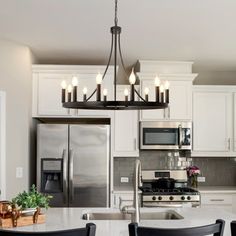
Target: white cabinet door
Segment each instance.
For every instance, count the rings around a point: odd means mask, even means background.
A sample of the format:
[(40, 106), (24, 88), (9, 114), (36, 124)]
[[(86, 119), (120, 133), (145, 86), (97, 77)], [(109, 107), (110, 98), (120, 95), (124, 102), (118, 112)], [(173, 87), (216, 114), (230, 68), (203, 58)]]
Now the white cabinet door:
[[(156, 110), (145, 110), (141, 111), (141, 120), (190, 120), (192, 117), (192, 82), (178, 81), (170, 81), (170, 89), (169, 87), (170, 101), (169, 106), (167, 109), (163, 110), (164, 109)], [(153, 80), (142, 80), (141, 83), (141, 90), (143, 98), (144, 96), (144, 90), (147, 86), (150, 90), (149, 95), (149, 99), (155, 101), (155, 90)]]
[[(141, 120), (145, 121), (152, 120), (161, 120), (165, 119), (165, 117), (166, 111), (163, 109), (160, 109), (156, 110), (141, 110)], [(155, 101), (155, 93), (154, 80), (141, 80), (141, 84), (140, 82), (141, 88), (141, 94), (144, 99), (145, 95), (144, 91), (146, 87), (149, 88), (149, 101)]]
[[(87, 97), (89, 97), (96, 88), (96, 74), (87, 72), (88, 73), (75, 73), (75, 70), (72, 71), (68, 70), (68, 73), (63, 73), (58, 69), (53, 72), (37, 72), (33, 73), (33, 117), (42, 116), (55, 116), (55, 117), (59, 116), (68, 117), (66, 116), (95, 117), (109, 117), (115, 112), (104, 110), (81, 110), (83, 109), (77, 111), (73, 109), (67, 109), (62, 107), (61, 98), (61, 82), (66, 79), (67, 85), (71, 83), (72, 78), (73, 74), (78, 76), (78, 101), (83, 101), (83, 88), (87, 86), (88, 92)], [(113, 82), (108, 74), (103, 81), (101, 86), (102, 92), (105, 87), (108, 91), (107, 99), (113, 99), (112, 95), (113, 93)], [(94, 94), (90, 101), (96, 101), (96, 94)]]
[(233, 212), (233, 198), (234, 194), (226, 193), (202, 193), (201, 196), (201, 207), (204, 208), (219, 208), (226, 211)]
[[(114, 122), (114, 151), (113, 156), (121, 156), (125, 157), (132, 156), (139, 156), (138, 139), (138, 111), (136, 110), (123, 110), (125, 111), (119, 110), (121, 111), (115, 111)], [(124, 100), (124, 90), (125, 86), (118, 86), (117, 89), (117, 100)]]
[(231, 107), (232, 103), (231, 94), (226, 92), (202, 91), (196, 91), (193, 95), (193, 151), (200, 152), (230, 152), (231, 123), (232, 109)]
[(68, 110), (62, 107), (61, 98), (61, 81), (66, 80), (68, 84), (69, 83), (71, 82), (71, 74), (51, 73), (42, 73), (35, 75), (37, 80), (37, 82), (33, 81), (37, 83), (37, 92), (33, 95), (38, 97), (36, 98), (37, 102), (37, 111), (36, 111), (39, 116), (65, 116), (69, 115)]
[(192, 82), (172, 81), (171, 80), (169, 89), (170, 91), (170, 101), (168, 111), (166, 116), (170, 119), (173, 120), (179, 120), (184, 119), (188, 120), (192, 119)]

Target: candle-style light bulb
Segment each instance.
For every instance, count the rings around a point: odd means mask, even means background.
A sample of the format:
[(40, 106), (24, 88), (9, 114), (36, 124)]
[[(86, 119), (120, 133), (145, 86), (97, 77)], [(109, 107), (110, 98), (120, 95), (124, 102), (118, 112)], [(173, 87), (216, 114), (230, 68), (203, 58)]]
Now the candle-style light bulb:
[(156, 87), (159, 87), (160, 85), (160, 78), (157, 76), (156, 75), (154, 82)]
[(78, 79), (76, 76), (73, 76), (72, 79), (73, 93), (73, 102), (76, 102), (77, 100), (77, 93)]
[(72, 85), (70, 83), (67, 88), (67, 92), (70, 93), (72, 92)]
[(85, 102), (87, 98), (87, 94), (88, 90), (87, 87), (84, 87), (83, 90), (83, 99)]
[(97, 84), (101, 84), (102, 82), (103, 77), (102, 74), (98, 73), (98, 75), (96, 77), (96, 82)]
[(108, 90), (106, 89), (103, 90), (103, 95), (104, 101), (107, 101), (107, 98)]
[(132, 68), (132, 71), (129, 77), (129, 81), (131, 85), (130, 94), (130, 101), (134, 101), (134, 86), (136, 81), (136, 77), (134, 73), (134, 68)]
[(83, 90), (83, 94), (87, 94), (88, 90), (87, 87), (84, 87)]
[(72, 79), (72, 85), (73, 87), (78, 86), (78, 78), (75, 76), (73, 76)]
[(169, 88), (170, 84), (169, 81), (165, 81), (165, 86), (164, 84), (165, 88), (165, 99), (166, 103), (169, 103)]
[(101, 85), (103, 77), (100, 73), (96, 76), (97, 90), (96, 95), (96, 99), (97, 101), (101, 101)]
[(107, 96), (108, 92), (108, 90), (106, 89), (103, 90), (103, 95), (106, 96)]
[(136, 77), (134, 73), (134, 68), (132, 68), (132, 71), (129, 77), (129, 81), (131, 85), (134, 85), (136, 81)]
[(68, 102), (71, 102), (71, 96), (72, 90), (72, 86), (70, 83), (67, 88), (68, 96)]
[(165, 89), (169, 89), (170, 84), (169, 81), (165, 81), (164, 87)]
[(146, 87), (144, 91), (145, 95), (148, 95), (149, 93), (149, 88)]
[(155, 88), (156, 102), (159, 102), (160, 96), (160, 80), (158, 76), (156, 76), (154, 80)]
[(145, 95), (145, 100), (148, 101), (149, 88), (146, 87), (144, 91)]
[(124, 89), (125, 100), (127, 103), (128, 99), (129, 92), (127, 88)]
[(61, 83), (62, 90), (61, 97), (61, 102), (64, 103), (65, 103), (65, 99), (66, 93), (67, 84), (65, 80), (64, 79)]
[(67, 84), (65, 80), (64, 79), (61, 83), (61, 85), (62, 89), (66, 89), (67, 88)]

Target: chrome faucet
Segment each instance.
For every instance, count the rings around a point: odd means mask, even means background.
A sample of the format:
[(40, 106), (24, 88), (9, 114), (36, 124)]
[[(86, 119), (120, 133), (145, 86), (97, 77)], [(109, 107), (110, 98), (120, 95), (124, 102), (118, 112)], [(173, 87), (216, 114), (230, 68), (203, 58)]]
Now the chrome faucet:
[(133, 202), (133, 206), (125, 206), (120, 210), (124, 213), (130, 214), (132, 215), (131, 219), (133, 223), (139, 223), (140, 221), (140, 214), (139, 199), (138, 190), (139, 192), (139, 187), (143, 186), (142, 185), (141, 176), (141, 164), (140, 160), (136, 160), (135, 164), (134, 175), (134, 189)]

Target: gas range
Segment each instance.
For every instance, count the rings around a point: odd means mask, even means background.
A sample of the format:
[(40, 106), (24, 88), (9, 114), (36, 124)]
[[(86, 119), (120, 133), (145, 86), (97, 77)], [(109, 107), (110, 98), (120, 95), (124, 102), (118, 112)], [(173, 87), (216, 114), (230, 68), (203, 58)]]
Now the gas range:
[[(200, 193), (195, 189), (187, 187), (187, 174), (185, 170), (155, 170), (151, 171), (149, 170), (147, 171), (142, 171), (142, 181), (143, 185), (139, 188), (142, 192), (141, 197), (141, 203), (143, 207), (196, 207), (200, 205)], [(169, 188), (159, 188), (158, 181), (160, 179), (161, 179), (163, 183), (163, 179), (169, 180), (171, 179), (174, 183), (173, 187)]]

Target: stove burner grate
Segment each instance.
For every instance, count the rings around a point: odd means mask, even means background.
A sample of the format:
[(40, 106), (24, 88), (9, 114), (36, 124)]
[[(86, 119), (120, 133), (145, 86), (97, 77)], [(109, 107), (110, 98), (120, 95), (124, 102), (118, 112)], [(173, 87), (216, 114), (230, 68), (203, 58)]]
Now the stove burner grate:
[(144, 188), (141, 188), (143, 194), (146, 195), (144, 194), (161, 195), (165, 195), (169, 194), (176, 195), (180, 194), (185, 195), (195, 195), (200, 193), (196, 190), (191, 188), (185, 187), (176, 188), (172, 189), (163, 189), (147, 187), (142, 187)]

